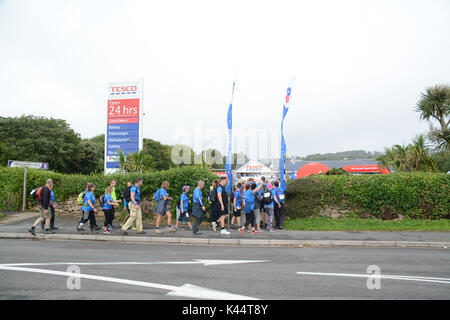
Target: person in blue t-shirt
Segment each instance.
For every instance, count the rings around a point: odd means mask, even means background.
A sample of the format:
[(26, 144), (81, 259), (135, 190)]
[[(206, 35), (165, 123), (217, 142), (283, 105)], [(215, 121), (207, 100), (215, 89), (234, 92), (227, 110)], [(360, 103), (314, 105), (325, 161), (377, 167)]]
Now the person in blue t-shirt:
[(284, 203), (285, 195), (283, 190), (280, 186), (280, 182), (278, 180), (274, 182), (274, 212), (276, 224), (275, 228), (279, 228), (278, 229), (283, 231), (284, 227), (285, 210)]
[[(233, 216), (231, 222), (232, 228), (240, 228), (241, 226), (242, 203), (242, 194), (240, 190), (242, 186), (243, 185), (240, 181), (237, 185), (233, 194)], [(234, 224), (235, 221), (237, 221), (237, 225)]]
[(180, 197), (180, 204), (178, 208), (180, 212), (180, 214), (178, 220), (176, 224), (176, 230), (179, 230), (179, 226), (181, 222), (186, 221), (190, 229), (192, 230), (192, 225), (190, 221), (189, 212), (189, 205), (190, 201), (188, 198), (187, 193), (191, 187), (187, 186), (183, 186), (182, 188), (182, 192), (183, 192)]
[(113, 199), (113, 188), (112, 186), (108, 186), (105, 191), (104, 197), (103, 199), (104, 203), (102, 209), (104, 213), (105, 217), (104, 226), (104, 233), (107, 234), (111, 234), (110, 228), (112, 225), (114, 218), (114, 212), (113, 208), (119, 205), (118, 201)]
[(255, 195), (259, 190), (261, 188), (262, 184), (261, 184), (257, 188), (255, 183), (247, 183), (245, 187), (244, 198), (243, 196), (244, 204), (243, 203), (244, 207), (245, 218), (246, 220), (244, 225), (240, 230), (243, 235), (246, 229), (250, 224), (251, 228), (251, 232), (253, 236), (257, 232), (255, 229), (255, 217), (254, 213), (255, 201)]
[(82, 229), (85, 224), (89, 219), (90, 223), (90, 228), (92, 233), (96, 233), (95, 226), (95, 216), (94, 214), (98, 211), (95, 207), (95, 198), (94, 194), (95, 186), (93, 183), (88, 183), (87, 186), (87, 190), (84, 196), (83, 203), (84, 201), (84, 205), (82, 208), (83, 216), (78, 225), (77, 230), (78, 234)]
[(175, 232), (176, 230), (172, 228), (171, 221), (172, 218), (170, 210), (167, 207), (168, 201), (173, 199), (169, 195), (167, 191), (169, 187), (169, 181), (162, 181), (161, 188), (156, 191), (155, 195), (155, 199), (157, 202), (156, 208), (155, 208), (154, 212), (157, 213), (156, 228), (155, 233), (160, 234), (164, 234), (159, 228), (161, 219), (166, 215), (167, 215), (168, 224), (169, 232)]
[(128, 235), (127, 231), (133, 224), (136, 220), (136, 234), (146, 234), (143, 230), (142, 220), (141, 199), (141, 187), (143, 183), (143, 178), (137, 178), (134, 185), (130, 188), (130, 201), (128, 205), (130, 210), (130, 217), (122, 227), (121, 229), (123, 235)]
[(192, 229), (193, 234), (195, 235), (199, 235), (200, 233), (198, 232), (200, 224), (204, 220), (205, 216), (206, 208), (203, 201), (202, 194), (202, 190), (205, 186), (205, 182), (203, 181), (199, 181), (197, 187), (194, 191), (193, 196), (193, 202), (192, 215), (196, 218), (195, 223)]

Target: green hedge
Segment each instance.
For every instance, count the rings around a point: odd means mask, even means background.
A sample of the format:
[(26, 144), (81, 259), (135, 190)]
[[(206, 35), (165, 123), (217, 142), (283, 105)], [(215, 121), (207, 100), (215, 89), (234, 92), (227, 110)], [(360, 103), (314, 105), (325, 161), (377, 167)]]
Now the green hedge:
[(286, 194), (287, 198), (286, 203), (287, 216), (292, 218), (303, 217), (308, 217), (318, 213), (325, 205), (339, 207), (343, 209), (351, 210), (357, 214), (365, 215), (369, 214), (376, 217), (386, 219), (395, 218), (399, 214), (417, 219), (427, 219), (450, 218), (450, 194), (449, 190), (450, 180), (450, 175), (437, 173), (397, 173), (386, 175), (337, 175), (333, 176), (319, 175), (310, 176), (306, 178), (288, 181)]
[[(179, 168), (175, 168), (165, 171), (160, 171), (141, 174), (129, 174), (125, 175), (115, 174), (106, 176), (102, 174), (92, 175), (69, 175), (32, 169), (28, 169), (27, 190), (28, 203), (33, 203), (31, 196), (29, 194), (32, 189), (44, 185), (47, 179), (50, 178), (54, 181), (54, 190), (57, 201), (62, 201), (73, 195), (77, 195), (84, 190), (84, 186), (86, 182), (93, 182), (96, 186), (95, 193), (96, 197), (100, 196), (104, 191), (110, 180), (115, 179), (117, 183), (116, 190), (116, 194), (121, 195), (123, 190), (126, 186), (126, 182), (130, 180), (134, 181), (138, 177), (142, 177), (144, 183), (142, 187), (142, 193), (145, 198), (151, 198), (156, 190), (160, 187), (162, 181), (166, 180), (170, 183), (169, 195), (173, 196), (175, 204), (181, 194), (182, 185), (191, 185), (191, 194), (196, 187), (199, 180), (205, 180), (206, 186), (203, 190), (205, 200), (209, 191), (208, 187), (213, 179), (219, 178), (207, 169), (193, 166)], [(0, 168), (0, 209), (5, 210), (19, 210), (22, 205), (22, 197), (24, 168)]]

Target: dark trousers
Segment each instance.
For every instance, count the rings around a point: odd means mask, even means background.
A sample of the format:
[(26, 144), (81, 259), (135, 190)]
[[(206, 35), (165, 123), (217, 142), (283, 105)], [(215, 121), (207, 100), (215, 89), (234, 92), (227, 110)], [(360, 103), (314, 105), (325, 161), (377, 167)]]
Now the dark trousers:
[[(50, 229), (52, 229), (54, 228), (55, 216), (55, 210), (53, 206), (51, 205), (49, 205), (49, 209), (51, 214), (50, 223)], [(41, 226), (43, 230), (45, 227), (45, 221), (44, 219), (41, 223)]]
[(104, 227), (108, 227), (108, 226), (112, 225), (114, 218), (114, 211), (113, 209), (109, 209), (109, 210), (104, 209), (103, 211), (105, 216)]
[(90, 229), (92, 230), (94, 229), (96, 225), (95, 214), (93, 211), (83, 211), (83, 215), (81, 220), (79, 221), (84, 225), (89, 219), (90, 223)]
[(194, 234), (198, 232), (199, 228), (200, 225), (205, 218), (205, 214), (202, 210), (202, 212), (199, 217), (194, 217), (196, 218), (195, 221), (195, 225), (194, 223), (193, 228), (192, 230)]
[(245, 216), (245, 222), (244, 227), (248, 227), (249, 223), (254, 229), (255, 225), (255, 215), (253, 209), (250, 213), (246, 213)]
[(210, 207), (211, 211), (211, 222), (217, 222), (221, 216), (221, 210), (220, 203), (216, 202), (212, 202)]
[(274, 206), (274, 213), (276, 224), (276, 228), (284, 228), (285, 209), (284, 204), (285, 203), (281, 204), (281, 208), (280, 209), (276, 203)]

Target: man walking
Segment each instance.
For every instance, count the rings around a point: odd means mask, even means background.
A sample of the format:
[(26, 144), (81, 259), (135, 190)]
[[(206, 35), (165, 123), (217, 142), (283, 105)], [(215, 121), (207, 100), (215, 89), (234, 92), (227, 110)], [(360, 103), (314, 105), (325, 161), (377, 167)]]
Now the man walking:
[(40, 204), (40, 215), (39, 217), (28, 231), (35, 236), (35, 227), (39, 225), (45, 219), (45, 232), (48, 234), (53, 234), (56, 232), (50, 230), (50, 219), (49, 206), (51, 202), (51, 189), (53, 185), (53, 181), (50, 179), (48, 179), (45, 186), (43, 186), (40, 195), (39, 206)]
[(143, 230), (142, 219), (142, 213), (140, 205), (141, 201), (141, 191), (140, 187), (143, 183), (143, 178), (136, 178), (135, 185), (131, 187), (130, 192), (130, 201), (129, 205), (130, 213), (130, 217), (121, 229), (123, 234), (124, 235), (128, 235), (127, 230), (133, 223), (135, 220), (136, 222), (137, 234), (146, 234)]
[(281, 184), (280, 183), (277, 179), (274, 183), (275, 188), (274, 189), (274, 202), (275, 200), (274, 208), (274, 212), (276, 223), (276, 227), (274, 227), (280, 229), (278, 230), (283, 230), (284, 228), (284, 220), (285, 216), (284, 207), (284, 199), (285, 197), (283, 189), (279, 186)]
[[(55, 207), (57, 207), (57, 205), (55, 202), (55, 198), (53, 188), (53, 184), (50, 189), (51, 195), (51, 200), (49, 205), (51, 217), (50, 220), (50, 230), (57, 230), (58, 228), (54, 226), (55, 220)], [(41, 226), (42, 230), (45, 230), (45, 221), (44, 219), (41, 223)]]
[(219, 232), (223, 235), (228, 235), (231, 233), (224, 228), (225, 221), (225, 217), (229, 214), (228, 207), (228, 195), (226, 191), (227, 178), (225, 177), (221, 177), (220, 180), (219, 185), (217, 188), (217, 197), (219, 205), (218, 208), (220, 209), (219, 212), (220, 218), (219, 216), (219, 221), (221, 228), (221, 232)]
[(199, 227), (202, 221), (204, 220), (205, 216), (206, 209), (203, 202), (202, 195), (202, 190), (205, 186), (205, 182), (203, 181), (199, 181), (197, 187), (194, 191), (193, 196), (193, 203), (192, 214), (196, 219), (195, 223), (192, 230), (194, 235), (198, 235), (201, 233), (198, 233)]

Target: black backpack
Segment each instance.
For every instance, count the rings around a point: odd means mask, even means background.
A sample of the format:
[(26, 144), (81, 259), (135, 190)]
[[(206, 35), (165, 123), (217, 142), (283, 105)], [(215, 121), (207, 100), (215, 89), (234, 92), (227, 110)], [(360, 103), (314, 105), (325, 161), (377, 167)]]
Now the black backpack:
[(215, 203), (218, 202), (217, 187), (214, 187), (210, 192), (209, 196), (208, 198), (211, 203)]
[(265, 205), (270, 205), (273, 201), (273, 196), (271, 191), (270, 190), (266, 190), (263, 194), (262, 203)]
[(131, 187), (126, 187), (122, 194), (122, 198), (126, 200), (127, 202), (131, 202), (131, 191), (130, 193)]

